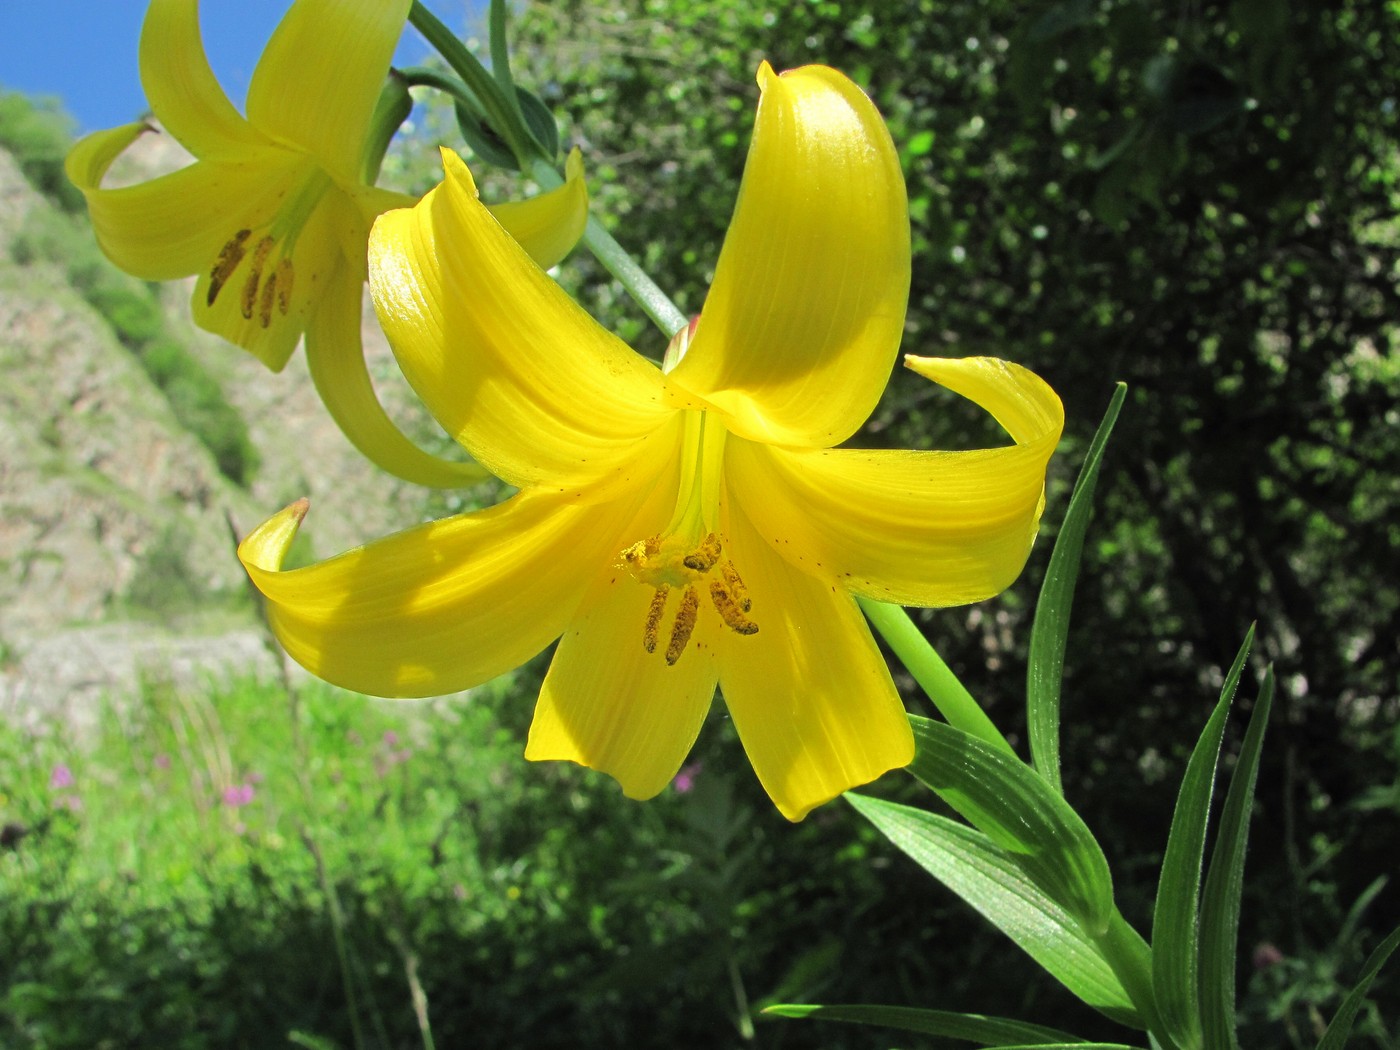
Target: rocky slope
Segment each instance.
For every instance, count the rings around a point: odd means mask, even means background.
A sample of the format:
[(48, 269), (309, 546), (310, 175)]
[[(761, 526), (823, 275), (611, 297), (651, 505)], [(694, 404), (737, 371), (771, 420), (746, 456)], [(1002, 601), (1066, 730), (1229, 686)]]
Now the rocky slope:
[[(294, 498), (311, 495), (313, 509), (306, 528), (317, 555), (333, 553), (423, 519), (430, 496), (378, 473), (339, 435), (315, 396), (299, 352), (283, 374), (271, 375), (248, 354), (194, 328), (188, 319), (188, 285), (170, 285), (163, 293), (177, 331), (246, 420), (261, 465), (245, 489), (223, 477), (209, 451), (178, 423), (165, 396), (116, 337), (107, 321), (67, 284), (61, 267), (14, 261), (14, 239), (50, 203), (30, 187), (9, 155), (0, 150), (0, 489), (0, 712), (22, 717), (58, 710), (85, 712), (102, 693), (130, 691), (144, 675), (166, 675), (179, 666), (187, 677), (274, 666), (263, 645), (231, 539)], [(178, 147), (163, 136), (147, 136), (126, 177), (142, 177), (183, 163)], [(417, 434), (429, 429), (401, 381), (381, 387), (387, 404)], [(375, 375), (391, 379), (393, 360), (371, 316), (366, 316), (365, 339)]]

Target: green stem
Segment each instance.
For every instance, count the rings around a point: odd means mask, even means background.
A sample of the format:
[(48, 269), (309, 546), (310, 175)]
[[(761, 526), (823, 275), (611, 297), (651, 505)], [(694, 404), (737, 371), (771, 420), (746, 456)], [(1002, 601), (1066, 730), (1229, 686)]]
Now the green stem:
[(418, 0), (414, 0), (409, 15), (409, 21), (462, 79), (480, 103), (492, 128), (505, 142), (525, 171), (538, 154), (533, 138), (524, 130), (517, 99), (506, 99), (499, 83), (457, 36)]
[[(687, 325), (688, 319), (604, 227), (596, 217), (589, 214), (582, 242), (637, 303), (656, 325), (670, 338)], [(529, 172), (544, 190), (551, 190), (563, 184), (564, 179), (553, 165), (543, 160), (535, 160)]]
[(866, 616), (950, 725), (1014, 756), (1015, 751), (957, 677), (936, 652), (902, 607), (859, 597), (859, 603)]
[(1177, 1044), (1168, 1035), (1157, 1010), (1153, 985), (1151, 950), (1140, 934), (1124, 919), (1116, 907), (1107, 929), (1094, 937), (1098, 950), (1118, 978), (1157, 1045), (1163, 1050), (1178, 1050)]

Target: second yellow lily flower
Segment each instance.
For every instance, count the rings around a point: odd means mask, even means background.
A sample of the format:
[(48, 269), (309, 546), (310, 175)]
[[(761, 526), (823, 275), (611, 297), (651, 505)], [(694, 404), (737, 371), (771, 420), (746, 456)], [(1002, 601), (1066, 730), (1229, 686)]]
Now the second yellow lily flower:
[[(375, 187), (365, 159), (372, 117), (412, 0), (297, 0), (278, 27), (252, 76), (245, 117), (230, 103), (209, 67), (199, 29), (197, 0), (152, 0), (143, 28), (139, 53), (143, 84), (155, 118), (197, 159), (186, 168), (138, 185), (106, 189), (101, 184), (112, 162), (149, 126), (140, 122), (89, 135), (74, 146), (67, 163), (68, 176), (85, 193), (99, 242), (118, 267), (146, 280), (168, 280), (198, 274), (192, 310), (197, 324), (247, 349), (274, 371), (282, 369), (304, 333), (310, 372), (327, 407), (349, 439), (382, 468), (421, 485), (456, 486), (483, 476), (474, 464), (451, 463), (425, 454), (402, 435), (380, 408), (365, 368), (359, 328), (369, 229), (379, 213), (413, 204), (412, 198)], [(574, 246), (586, 222), (587, 197), (579, 161), (573, 157), (565, 186), (533, 200), (501, 207), (498, 216), (542, 267), (553, 265)]]

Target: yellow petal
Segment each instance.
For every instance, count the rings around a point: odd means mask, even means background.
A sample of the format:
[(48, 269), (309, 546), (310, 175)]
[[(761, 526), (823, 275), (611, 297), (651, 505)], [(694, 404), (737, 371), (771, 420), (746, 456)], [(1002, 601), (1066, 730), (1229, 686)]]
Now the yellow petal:
[(362, 283), (349, 275), (348, 266), (341, 271), (346, 276), (325, 289), (306, 332), (307, 361), (312, 379), (329, 413), (350, 442), (374, 464), (393, 475), (418, 485), (443, 488), (458, 487), (478, 482), (488, 475), (475, 463), (449, 461), (427, 453), (409, 440), (386, 414), (377, 397), (365, 363), (361, 330)]
[(580, 151), (576, 147), (570, 154), (566, 163), (566, 180), (564, 185), (529, 199), (488, 206), (488, 210), (542, 269), (549, 269), (568, 255), (583, 234), (588, 216), (588, 196)]
[(689, 353), (668, 378), (726, 412), (731, 431), (754, 440), (800, 447), (830, 447), (851, 436), (871, 412), (887, 382), (902, 334), (910, 274), (909, 224), (903, 176), (890, 137), (876, 108), (854, 83), (833, 70), (813, 65), (775, 76), (765, 62), (758, 76), (763, 92), (736, 209)]
[(616, 555), (617, 538), (636, 513), (638, 499), (579, 508), (539, 494), (521, 494), (489, 510), (426, 524), (304, 568), (278, 571), (306, 508), (305, 501), (289, 508), (254, 531), (241, 543), (238, 554), (256, 587), (266, 596), (269, 622), (288, 654), (320, 678), (361, 692), (396, 697), (436, 695), (471, 687), (513, 668), (541, 650), (566, 628), (599, 568)]
[(655, 463), (646, 446), (659, 443), (669, 450), (679, 441), (678, 413), (663, 403), (661, 372), (601, 327), (538, 268), (477, 200), (474, 182), (460, 158), (444, 150), (446, 180), (413, 208), (385, 213), (375, 224), (370, 241), (370, 284), (378, 315), (406, 377), (442, 426), (492, 473), (521, 488), (542, 484), (559, 490), (588, 489), (599, 498), (611, 483), (639, 484), (633, 472), (639, 456)]
[[(242, 258), (211, 297), (212, 279), (209, 268), (199, 275), (193, 299), (193, 318), (200, 327), (250, 351), (271, 370), (280, 371), (296, 347), (321, 296), (341, 285), (360, 286), (362, 271), (346, 257), (347, 245), (355, 243), (354, 231), (358, 230), (360, 245), (368, 237), (357, 207), (347, 196), (332, 189), (318, 202), (295, 238), (290, 255), (284, 254), (286, 242), (276, 242), (260, 260), (257, 245), (266, 234), (258, 228), (258, 216), (242, 228), (255, 230), (245, 241)], [(276, 200), (260, 219), (265, 223), (276, 206)], [(280, 290), (290, 290), (284, 301)]]
[(1038, 528), (1047, 462), (1058, 441), (1064, 416), (1058, 399), (1048, 385), (1026, 369), (990, 358), (920, 363), (917, 369), (983, 405), (1022, 443), (1008, 447), (963, 452), (867, 450), (783, 450), (735, 440), (728, 444), (726, 466), (732, 491), (766, 541), (799, 569), (832, 574), (846, 590), (880, 600), (918, 606), (950, 606), (985, 599), (1007, 587), (1020, 573)]
[(264, 148), (269, 142), (240, 115), (221, 88), (208, 63), (199, 28), (197, 0), (152, 0), (144, 22), (139, 47), (140, 75), (153, 114), (176, 139), (197, 157), (208, 159), (240, 159), (249, 148)]
[[(667, 665), (662, 648), (649, 654), (644, 647), (645, 627), (654, 591), (613, 566), (597, 582), (559, 644), (538, 701), (525, 754), (529, 760), (569, 760), (603, 772), (617, 779), (628, 798), (647, 799), (659, 793), (674, 776), (693, 744), (713, 697), (717, 677), (712, 638), (716, 624), (702, 621), (675, 665)], [(654, 534), (665, 521), (674, 497), (674, 481), (657, 489), (664, 498), (652, 500), (641, 520), (627, 532), (634, 537)], [(682, 598), (672, 593), (661, 633), (665, 639)]]
[(274, 33), (253, 74), (247, 102), (248, 118), (262, 131), (307, 151), (346, 186), (358, 183), (369, 122), (411, 6), (411, 0), (296, 0)]
[(75, 144), (66, 160), (65, 173), (86, 197), (97, 240), (111, 260), (122, 269), (147, 281), (175, 279), (210, 269), (221, 247), (238, 228), (272, 211), (291, 166), (290, 158), (264, 150), (245, 163), (199, 162), (154, 180), (118, 189), (101, 189), (101, 181), (113, 161), (148, 126), (138, 123), (88, 135)]
[(788, 820), (801, 820), (811, 809), (850, 788), (871, 781), (888, 770), (909, 764), (914, 752), (912, 733), (887, 667), (852, 597), (827, 579), (803, 574), (775, 556), (738, 509), (729, 514), (733, 560), (753, 600), (749, 617), (760, 626), (757, 634), (747, 636), (717, 631), (721, 690), (749, 758), (769, 796)]

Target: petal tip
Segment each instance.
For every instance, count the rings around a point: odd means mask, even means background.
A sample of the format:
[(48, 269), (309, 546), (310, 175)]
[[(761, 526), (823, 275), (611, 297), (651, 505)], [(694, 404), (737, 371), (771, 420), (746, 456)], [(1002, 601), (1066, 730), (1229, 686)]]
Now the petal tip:
[(473, 198), (479, 197), (479, 192), (474, 179), (467, 164), (460, 155), (453, 150), (445, 146), (440, 148), (440, 152), (446, 180), (469, 191)]
[(761, 61), (756, 76), (756, 81), (761, 91), (766, 89), (773, 80), (778, 76), (769, 62), (765, 59)]
[(256, 528), (239, 545), (236, 553), (245, 567), (275, 572), (279, 570), (302, 522), (309, 510), (310, 498), (304, 497), (291, 504)]

